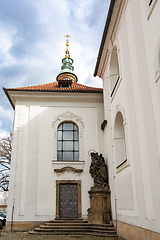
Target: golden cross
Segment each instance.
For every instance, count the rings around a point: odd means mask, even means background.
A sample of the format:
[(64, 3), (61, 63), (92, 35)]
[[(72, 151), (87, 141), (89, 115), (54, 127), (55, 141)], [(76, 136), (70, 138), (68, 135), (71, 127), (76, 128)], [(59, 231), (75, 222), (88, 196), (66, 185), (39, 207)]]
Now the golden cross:
[(65, 36), (67, 39), (67, 41), (69, 37), (72, 37), (67, 34)]
[(68, 49), (69, 43), (68, 38), (71, 37), (67, 34), (64, 36), (67, 38), (66, 43), (67, 48), (66, 51), (66, 58), (69, 58), (69, 53)]
[(64, 36), (67, 38), (66, 43), (67, 48), (69, 46), (69, 42), (68, 38), (71, 37), (67, 34)]

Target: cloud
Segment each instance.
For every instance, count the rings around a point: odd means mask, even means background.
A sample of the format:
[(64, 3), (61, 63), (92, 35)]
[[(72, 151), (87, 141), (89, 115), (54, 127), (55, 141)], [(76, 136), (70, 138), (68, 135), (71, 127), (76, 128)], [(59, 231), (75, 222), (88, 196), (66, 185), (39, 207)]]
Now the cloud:
[(3, 125), (1, 120), (0, 122), (0, 139), (3, 138), (7, 137), (9, 132), (9, 130), (8, 129), (4, 129), (2, 125)]
[(93, 77), (95, 65), (102, 34), (110, 1), (104, 0), (61, 0), (57, 1), (49, 0), (20, 0), (0, 0), (0, 7), (0, 80), (0, 119), (2, 126), (0, 130), (12, 128), (11, 117), (13, 120), (13, 112), (8, 100), (2, 90), (2, 87), (16, 87), (40, 84), (55, 81), (62, 65), (61, 61), (65, 54), (65, 40), (64, 35), (68, 32), (71, 36), (69, 49), (70, 55), (74, 60), (75, 74), (77, 75), (79, 83), (100, 87), (102, 86), (101, 80)]
[(13, 120), (14, 112), (12, 108), (8, 102), (8, 106), (6, 103), (7, 106), (0, 106), (0, 138), (6, 137), (7, 136), (9, 132), (13, 132)]

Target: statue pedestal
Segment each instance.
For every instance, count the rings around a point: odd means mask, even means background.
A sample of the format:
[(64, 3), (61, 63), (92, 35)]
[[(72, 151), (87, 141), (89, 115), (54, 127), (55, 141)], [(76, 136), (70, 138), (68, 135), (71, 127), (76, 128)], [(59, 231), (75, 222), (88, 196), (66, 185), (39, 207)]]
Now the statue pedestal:
[(105, 224), (110, 223), (111, 209), (110, 191), (109, 189), (100, 189), (90, 188), (92, 189), (88, 192), (90, 196), (90, 207), (88, 210), (88, 222), (94, 224)]

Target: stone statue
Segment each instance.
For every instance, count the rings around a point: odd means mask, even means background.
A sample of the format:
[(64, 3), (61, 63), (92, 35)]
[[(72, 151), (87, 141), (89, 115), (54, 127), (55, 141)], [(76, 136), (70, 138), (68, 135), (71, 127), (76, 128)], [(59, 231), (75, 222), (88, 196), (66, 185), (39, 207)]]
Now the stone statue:
[(108, 175), (107, 166), (105, 162), (104, 158), (101, 153), (99, 156), (98, 153), (91, 152), (91, 157), (92, 163), (91, 161), (90, 169), (89, 171), (91, 175), (94, 180), (94, 189), (108, 189)]

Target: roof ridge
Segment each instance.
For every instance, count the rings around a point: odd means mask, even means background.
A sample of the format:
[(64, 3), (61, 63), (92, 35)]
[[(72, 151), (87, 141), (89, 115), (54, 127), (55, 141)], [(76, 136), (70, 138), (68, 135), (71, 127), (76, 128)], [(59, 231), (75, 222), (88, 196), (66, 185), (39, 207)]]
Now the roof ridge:
[(57, 81), (55, 82), (45, 83), (43, 84), (31, 86), (22, 87), (14, 88), (10, 88), (6, 90), (14, 90), (21, 91), (19, 90), (26, 91), (49, 91), (58, 92), (56, 91), (63, 92), (103, 92), (103, 89), (101, 88), (93, 87), (82, 84), (76, 82), (72, 82), (72, 84), (68, 87), (60, 87)]
[(90, 86), (79, 83), (74, 83), (82, 86), (85, 86), (91, 88), (99, 89), (103, 89), (104, 88), (94, 87)]

